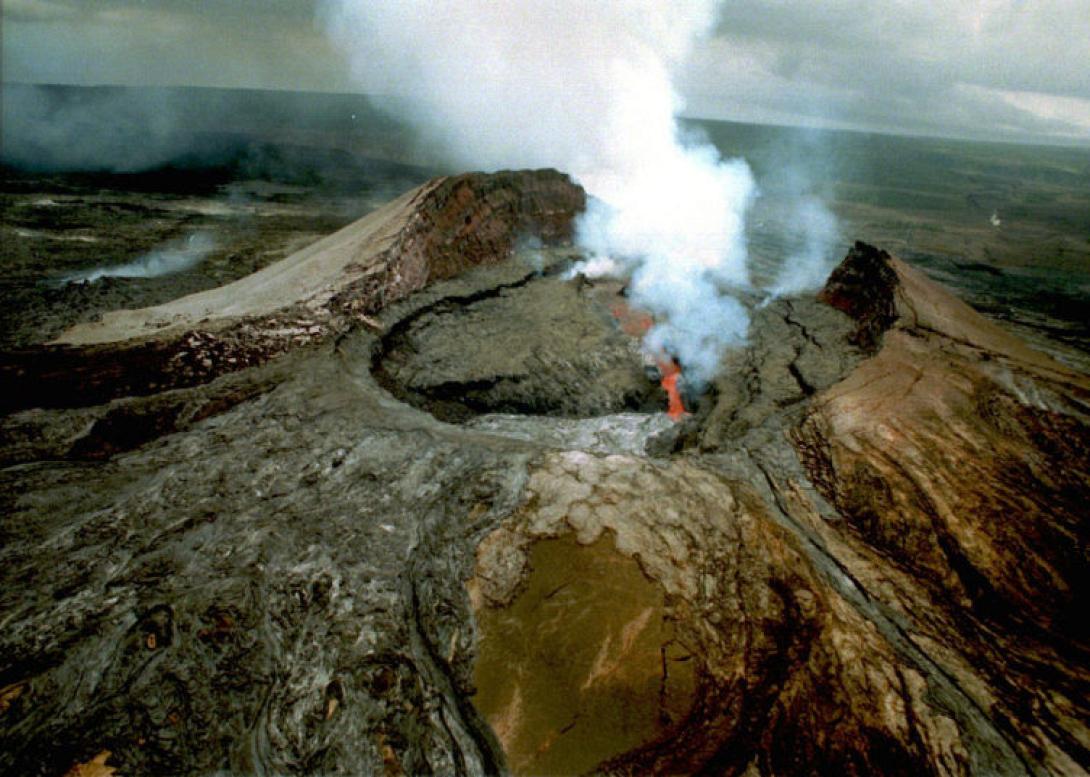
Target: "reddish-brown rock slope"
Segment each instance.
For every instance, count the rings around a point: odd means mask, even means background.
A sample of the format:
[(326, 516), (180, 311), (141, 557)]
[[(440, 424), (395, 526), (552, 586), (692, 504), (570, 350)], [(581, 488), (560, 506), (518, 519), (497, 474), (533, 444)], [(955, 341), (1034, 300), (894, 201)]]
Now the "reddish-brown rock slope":
[(883, 252), (859, 243), (829, 280), (821, 298), (851, 314), (859, 324), (856, 338), (877, 350), (842, 381), (814, 398), (793, 437), (812, 480), (844, 520), (817, 526), (845, 565), (868, 583), (868, 589), (905, 621), (912, 639), (930, 652), (1004, 726), (1015, 732), (1027, 756), (1064, 774), (1090, 764), (1090, 623), (1084, 609), (1090, 589), (1090, 439), (1087, 428), (1090, 381), (1029, 348), (909, 266)]

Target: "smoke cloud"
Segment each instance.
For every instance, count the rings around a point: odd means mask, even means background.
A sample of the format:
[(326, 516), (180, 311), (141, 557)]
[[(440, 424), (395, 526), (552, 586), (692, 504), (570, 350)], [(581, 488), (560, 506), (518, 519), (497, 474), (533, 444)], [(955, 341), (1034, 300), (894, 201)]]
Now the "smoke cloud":
[(225, 157), (224, 149), (209, 149), (210, 139), (194, 137), (186, 106), (170, 90), (103, 87), (78, 89), (54, 86), (5, 84), (0, 93), (4, 126), (0, 130), (0, 161), (18, 168), (51, 171), (85, 170), (119, 172), (143, 171), (201, 154), (207, 157)]
[(618, 269), (631, 276), (630, 295), (634, 303), (656, 315), (659, 322), (648, 334), (646, 345), (650, 351), (666, 350), (681, 359), (689, 379), (698, 383), (712, 378), (724, 349), (745, 339), (748, 315), (730, 291), (749, 287), (744, 232), (745, 216), (756, 189), (746, 162), (722, 159), (712, 145), (684, 137), (676, 118), (684, 106), (672, 82), (696, 42), (713, 31), (717, 4), (711, 0), (563, 0), (530, 4), (515, 0), (327, 0), (320, 13), (333, 38), (345, 49), (358, 81), (408, 98), (411, 118), (452, 163), (471, 168), (556, 167), (570, 173), (593, 198), (579, 226), (579, 240), (591, 258), (583, 271)]
[(356, 95), (176, 87), (90, 87), (4, 83), (0, 91), (0, 165), (36, 172), (140, 173), (168, 168), (187, 170), (217, 169), (225, 174), (303, 184), (346, 182), (357, 188), (362, 176), (417, 177), (409, 149), (414, 139), (409, 127), (393, 120), (373, 104), (372, 98)]

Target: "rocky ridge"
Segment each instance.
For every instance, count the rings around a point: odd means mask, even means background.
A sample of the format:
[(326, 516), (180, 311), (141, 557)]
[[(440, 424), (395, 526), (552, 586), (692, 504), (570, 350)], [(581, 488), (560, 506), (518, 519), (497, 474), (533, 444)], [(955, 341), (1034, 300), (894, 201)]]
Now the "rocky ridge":
[(297, 348), (313, 344), (359, 325), (373, 325), (373, 313), (434, 281), (449, 278), (473, 266), (508, 259), (517, 241), (531, 235), (550, 242), (570, 237), (573, 216), (584, 208), (585, 193), (556, 170), (463, 175), (436, 179), (411, 190), (384, 207), (303, 250), (234, 283), (151, 308), (110, 312), (99, 322), (79, 325), (63, 333), (51, 346), (7, 353), (0, 369), (0, 409), (9, 411), (31, 406), (67, 407), (203, 384), (222, 374), (257, 366)]

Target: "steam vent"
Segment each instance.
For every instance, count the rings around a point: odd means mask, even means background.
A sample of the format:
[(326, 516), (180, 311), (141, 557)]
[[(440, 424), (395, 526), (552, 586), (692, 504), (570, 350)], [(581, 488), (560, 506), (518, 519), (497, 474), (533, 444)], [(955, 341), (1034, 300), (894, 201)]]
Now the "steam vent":
[(752, 305), (749, 343), (726, 354), (718, 378), (700, 393), (684, 386), (684, 366), (644, 360), (639, 338), (649, 322), (627, 304), (623, 284), (571, 277), (573, 219), (586, 205), (583, 191), (555, 170), (437, 178), (311, 246), (236, 282), (152, 308), (116, 311), (0, 360), (2, 544), (0, 555), (0, 771), (4, 774), (375, 774), (1074, 775), (1090, 770), (1090, 523), (1090, 379), (1032, 349), (899, 259), (857, 242), (819, 293)]

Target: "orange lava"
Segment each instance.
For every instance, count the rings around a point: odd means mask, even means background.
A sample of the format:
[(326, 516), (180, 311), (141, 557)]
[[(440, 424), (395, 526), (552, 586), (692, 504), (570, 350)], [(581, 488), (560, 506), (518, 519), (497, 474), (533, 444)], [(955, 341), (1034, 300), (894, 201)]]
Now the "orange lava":
[(677, 385), (681, 372), (680, 367), (674, 359), (660, 360), (658, 365), (662, 375), (661, 384), (668, 397), (668, 405), (667, 414), (673, 421), (678, 421), (687, 413)]
[[(678, 386), (681, 370), (677, 362), (672, 358), (665, 356), (657, 360), (658, 367), (662, 376), (661, 385), (668, 397), (667, 415), (675, 422), (687, 414)], [(633, 337), (643, 337), (655, 322), (651, 316), (619, 300), (611, 306), (611, 313), (623, 332)]]
[(618, 323), (622, 331), (633, 337), (641, 337), (649, 330), (653, 323), (652, 317), (644, 312), (634, 309), (621, 300), (611, 305), (611, 313)]

